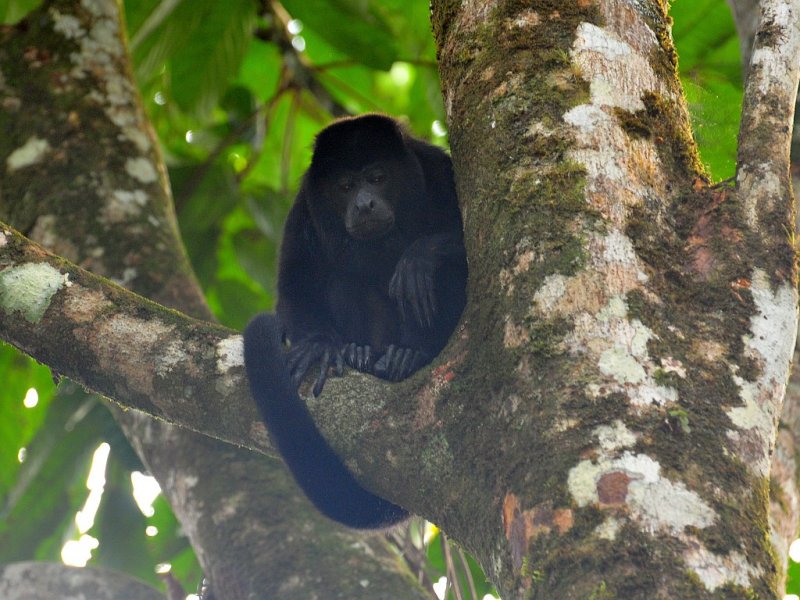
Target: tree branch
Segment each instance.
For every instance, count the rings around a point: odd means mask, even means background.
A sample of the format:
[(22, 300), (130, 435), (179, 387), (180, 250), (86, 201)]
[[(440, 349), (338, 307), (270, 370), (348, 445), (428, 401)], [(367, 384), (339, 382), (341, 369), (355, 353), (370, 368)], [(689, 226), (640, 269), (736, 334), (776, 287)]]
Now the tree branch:
[(726, 0), (729, 6), (733, 15), (738, 34), (743, 72), (746, 74), (750, 64), (754, 37), (759, 23), (759, 0)]
[(237, 333), (213, 323), (196, 320), (152, 302), (49, 253), (6, 225), (0, 226), (0, 337), (58, 372), (122, 405), (215, 437), (262, 450), (268, 447), (266, 434), (248, 395), (243, 369), (241, 339)]
[[(795, 348), (793, 371), (786, 392), (782, 408), (781, 419), (770, 469), (770, 522), (772, 543), (779, 558), (780, 589), (785, 588), (785, 576), (789, 558), (788, 553), (791, 544), (797, 536), (798, 526), (800, 522), (800, 495), (798, 491), (797, 470), (797, 452), (800, 433), (800, 370), (798, 366), (800, 355)], [(745, 75), (749, 67), (755, 34), (758, 25), (759, 11), (758, 0), (728, 0), (735, 20), (741, 49), (743, 70)], [(798, 126), (798, 112), (796, 108), (794, 125), (795, 137), (800, 130)], [(795, 180), (795, 208), (797, 205), (797, 192), (800, 188)], [(792, 153), (792, 160), (796, 163), (799, 157), (795, 149)]]
[[(470, 263), (470, 301), (465, 315), (480, 346), (473, 353), (499, 370), (513, 373), (500, 382), (481, 364), (473, 364), (475, 387), (496, 401), (490, 419), (471, 414), (484, 430), (508, 415), (518, 415), (520, 425), (499, 436), (497, 469), (515, 458), (505, 451), (507, 436), (533, 456), (522, 481), (507, 489), (498, 481), (510, 561), (486, 561), (503, 595), (569, 598), (662, 596), (704, 598), (726, 592), (776, 597), (774, 555), (764, 533), (767, 474), (791, 353), (796, 301), (788, 203), (782, 203), (767, 230), (751, 237), (726, 188), (708, 187), (690, 132), (665, 3), (610, 1), (532, 5), (433, 2), (433, 19), (460, 198), (465, 209), (465, 237)], [(642, 579), (641, 553), (659, 557), (659, 581)], [(603, 554), (602, 562), (585, 561), (588, 551)]]
[(122, 598), (129, 600), (164, 600), (165, 596), (156, 590), (133, 578), (113, 570), (95, 567), (76, 568), (55, 563), (33, 562), (21, 562), (0, 566), (0, 596), (6, 600), (23, 600), (33, 598), (91, 598), (95, 600), (114, 600)]
[[(241, 335), (221, 326), (191, 318), (150, 301), (51, 254), (7, 226), (0, 224), (0, 337), (65, 376), (122, 405), (224, 441), (270, 453), (269, 440), (249, 394), (243, 368)], [(419, 430), (420, 415), (432, 395), (440, 395), (453, 378), (448, 375), (455, 362), (434, 366), (399, 384), (386, 384), (375, 378), (350, 371), (343, 377), (329, 381), (322, 398), (307, 398), (309, 408), (324, 436), (357, 474), (361, 473), (372, 489), (420, 514), (441, 516), (444, 473), (453, 473), (453, 461), (450, 455), (432, 455), (423, 469), (418, 469), (419, 453), (435, 441)], [(413, 472), (418, 486), (406, 485)]]
[(791, 136), (800, 70), (800, 0), (763, 0), (760, 24), (756, 34), (751, 63), (746, 82), (737, 161), (737, 181), (745, 208), (747, 222), (754, 230), (760, 220), (775, 210), (790, 205), (790, 184), (789, 173)]

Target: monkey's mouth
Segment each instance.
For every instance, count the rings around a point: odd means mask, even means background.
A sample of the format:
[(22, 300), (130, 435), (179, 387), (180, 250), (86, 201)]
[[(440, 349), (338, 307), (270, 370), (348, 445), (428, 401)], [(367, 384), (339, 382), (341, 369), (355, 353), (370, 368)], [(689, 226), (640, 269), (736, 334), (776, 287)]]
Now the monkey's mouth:
[(379, 220), (372, 219), (368, 220), (358, 221), (347, 227), (348, 234), (357, 240), (364, 241), (376, 239), (385, 235), (391, 231), (394, 225), (394, 218), (390, 217), (385, 219)]

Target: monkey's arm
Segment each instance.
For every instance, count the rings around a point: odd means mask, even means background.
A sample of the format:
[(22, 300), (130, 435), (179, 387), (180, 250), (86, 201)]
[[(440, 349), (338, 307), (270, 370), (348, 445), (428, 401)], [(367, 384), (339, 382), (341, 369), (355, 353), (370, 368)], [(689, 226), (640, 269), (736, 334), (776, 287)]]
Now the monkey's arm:
[(465, 303), (466, 259), (461, 230), (457, 229), (421, 237), (408, 247), (397, 264), (389, 289), (390, 295), (395, 298), (403, 319), (403, 336), (399, 345), (389, 347), (385, 354), (377, 361), (373, 373), (378, 376), (393, 381), (404, 379), (429, 362), (441, 351), (457, 322)]
[(329, 366), (333, 366), (337, 375), (341, 376), (343, 372), (342, 342), (335, 331), (333, 318), (325, 301), (325, 286), (328, 275), (320, 245), (303, 204), (297, 202), (290, 212), (285, 225), (279, 270), (279, 297), (277, 312), (285, 332), (291, 343), (287, 364), (293, 384), (298, 385), (312, 366), (318, 362), (320, 370), (313, 390), (314, 395), (319, 395), (325, 383)]
[(399, 309), (404, 320), (414, 319), (423, 329), (434, 329), (438, 306), (437, 289), (443, 287), (435, 285), (439, 272), (450, 267), (457, 267), (461, 263), (465, 263), (466, 259), (461, 230), (452, 230), (422, 237), (413, 242), (405, 251), (398, 262), (390, 282), (389, 293), (397, 301)]

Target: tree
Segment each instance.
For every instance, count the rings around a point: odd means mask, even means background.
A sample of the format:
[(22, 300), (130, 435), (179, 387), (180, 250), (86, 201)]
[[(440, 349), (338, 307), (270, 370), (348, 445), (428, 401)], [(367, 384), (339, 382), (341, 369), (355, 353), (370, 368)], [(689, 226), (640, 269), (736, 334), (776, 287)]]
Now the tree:
[[(770, 491), (780, 513), (782, 494), (769, 481), (770, 459), (796, 331), (795, 252), (788, 148), (798, 80), (800, 2), (766, 0), (745, 94), (735, 181), (712, 184), (698, 157), (679, 80), (664, 3), (576, 2), (432, 4), (432, 18), (470, 262), (470, 302), (451, 344), (429, 368), (397, 386), (351, 372), (309, 405), (321, 431), (368, 487), (436, 523), (477, 558), (504, 598), (774, 597), (784, 566), (776, 559), (767, 524)], [(177, 236), (164, 169), (133, 86), (113, 2), (58, 0), (2, 33), (3, 178), (0, 201), (3, 219), (73, 263), (50, 254), (5, 226), (0, 238), (0, 336), (67, 377), (138, 411), (114, 412), (141, 459), (160, 482), (220, 597), (425, 597), (384, 541), (338, 530), (308, 509), (274, 459), (243, 382), (239, 339), (235, 332), (212, 323)], [(161, 304), (134, 295), (96, 276), (111, 276)], [(339, 100), (309, 83), (334, 112)], [(204, 320), (193, 320), (160, 305), (177, 307)], [(219, 22), (252, 28), (245, 17)], [(794, 490), (790, 476), (779, 481), (781, 489)]]

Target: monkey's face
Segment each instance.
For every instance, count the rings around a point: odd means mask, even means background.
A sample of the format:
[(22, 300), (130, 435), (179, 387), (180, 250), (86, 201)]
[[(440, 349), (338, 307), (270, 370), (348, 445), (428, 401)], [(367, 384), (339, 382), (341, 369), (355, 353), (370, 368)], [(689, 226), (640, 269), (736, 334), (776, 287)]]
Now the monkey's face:
[(358, 240), (370, 240), (380, 238), (391, 231), (395, 223), (395, 212), (391, 197), (395, 187), (391, 169), (385, 164), (375, 163), (357, 171), (343, 171), (331, 180), (330, 194), (335, 200), (337, 211), (342, 217), (344, 225), (349, 235)]

